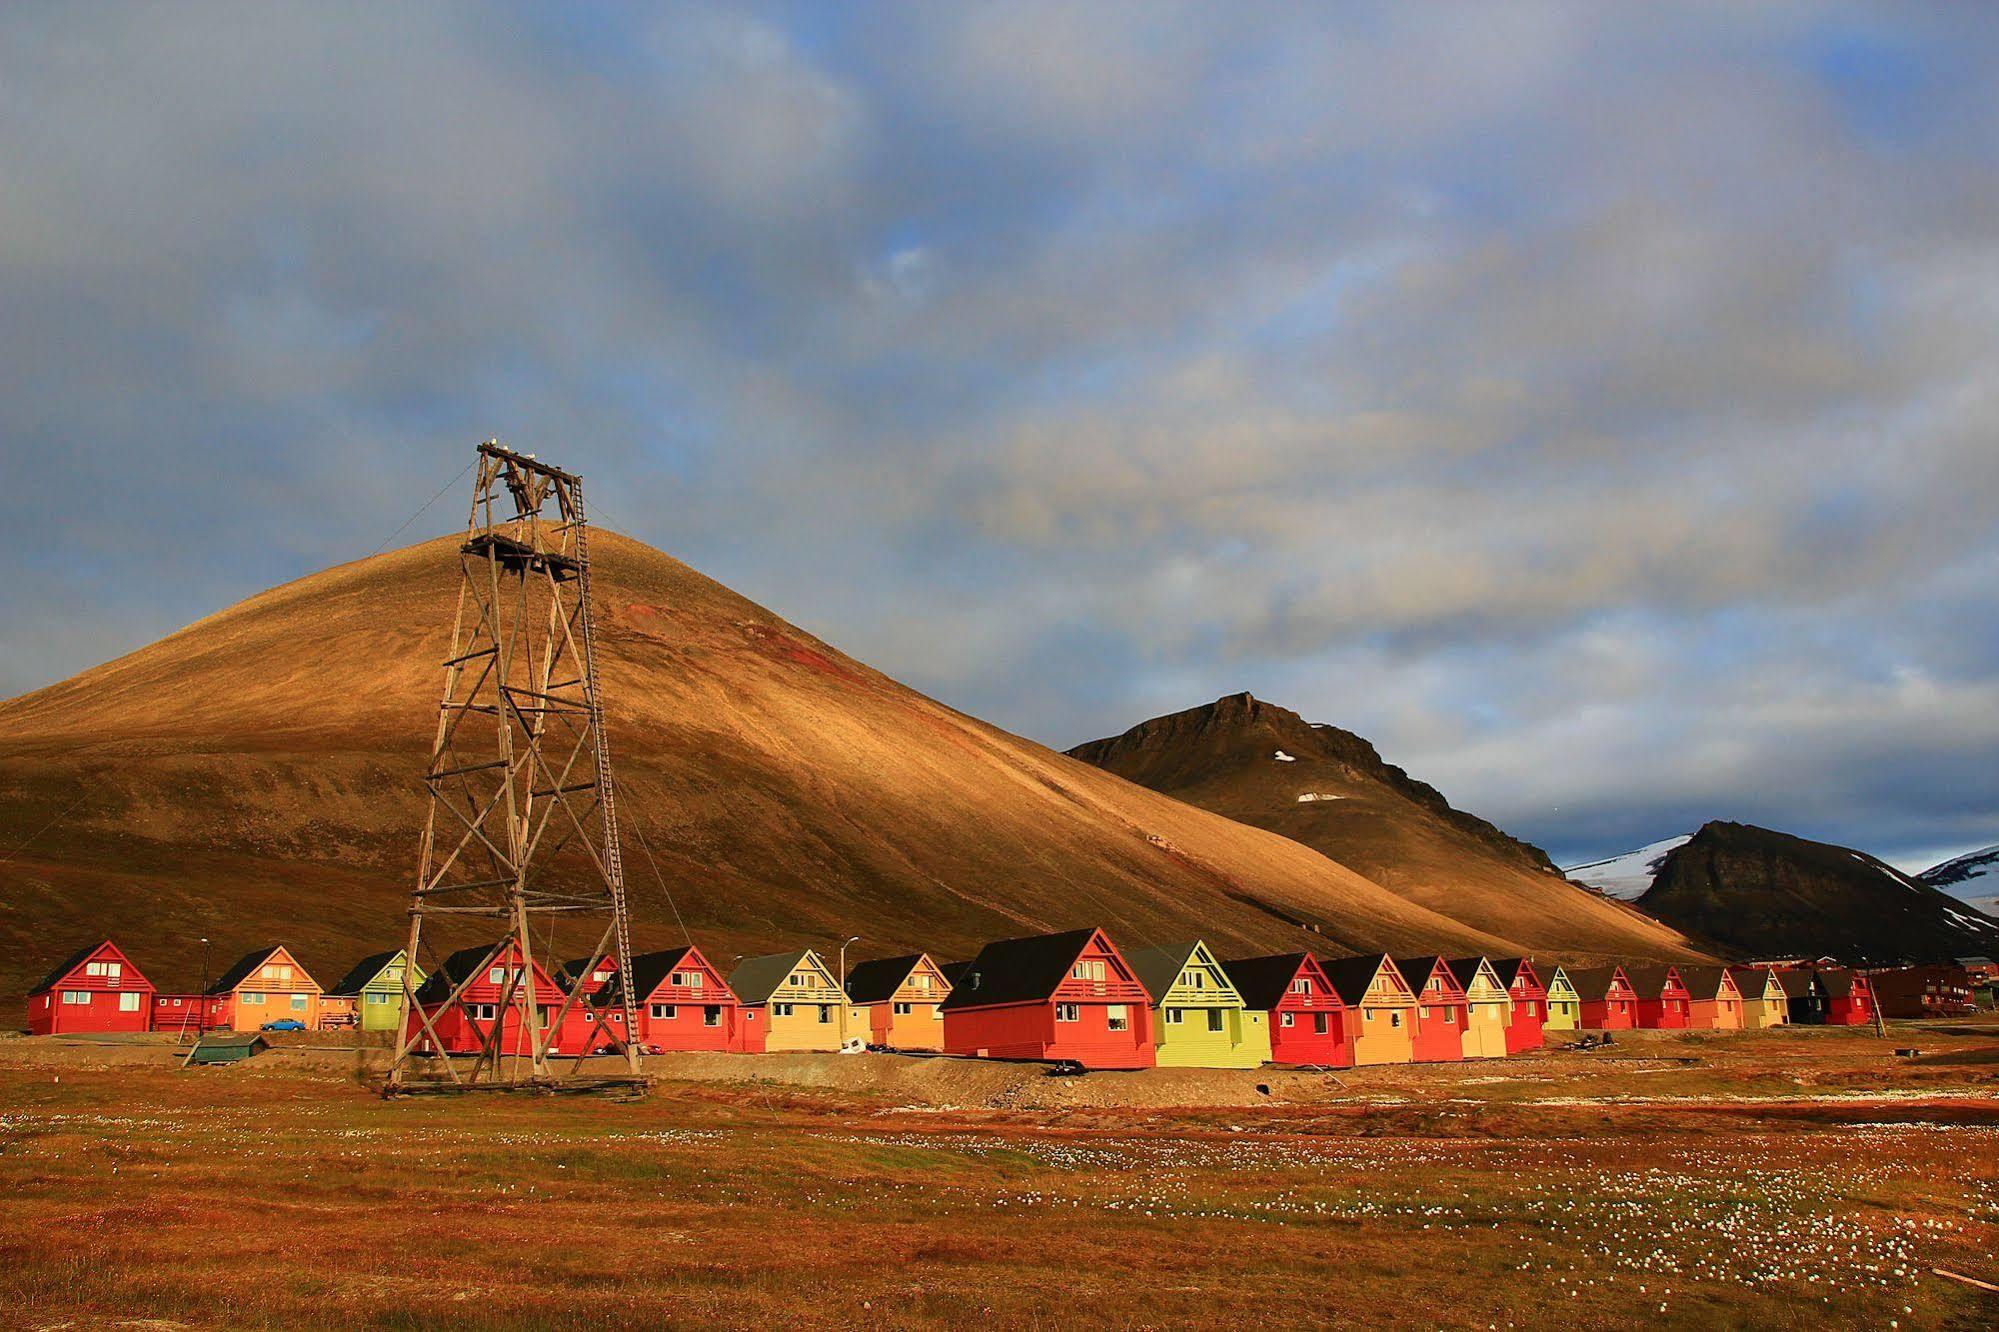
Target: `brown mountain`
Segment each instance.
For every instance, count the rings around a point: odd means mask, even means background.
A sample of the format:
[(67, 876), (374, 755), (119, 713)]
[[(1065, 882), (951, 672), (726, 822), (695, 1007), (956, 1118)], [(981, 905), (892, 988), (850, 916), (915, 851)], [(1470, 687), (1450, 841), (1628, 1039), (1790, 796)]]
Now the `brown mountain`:
[(1542, 851), (1451, 805), (1439, 792), (1384, 761), (1366, 739), (1244, 694), (1142, 723), (1122, 735), (1077, 746), (1069, 753), (1136, 783), (1308, 845), (1413, 902), (1522, 944), (1529, 951), (1565, 958), (1682, 958), (1696, 953), (1682, 934), (1620, 904), (1604, 900), (1564, 879)]
[(1958, 956), (1999, 956), (1999, 923), (1950, 895), (1863, 852), (1745, 824), (1712, 821), (1664, 858), (1649, 890), (1638, 900), (1639, 909), (1748, 957), (1829, 956), (1857, 964), (1946, 962)]
[[(982, 939), (1102, 922), (1132, 947), (1200, 933), (1222, 950), (1511, 950), (1511, 943), (1416, 906), (1304, 846), (1139, 788), (922, 697), (657, 551), (606, 532), (594, 544), (602, 670), (640, 948), (682, 938), (648, 861), (653, 856), (694, 939), (716, 960), (863, 935), (854, 957), (917, 950), (964, 957)], [(188, 986), (198, 979), (199, 936), (212, 938), (218, 966), (249, 946), (281, 939), (322, 979), (402, 937), (423, 804), (419, 780), (435, 717), (459, 568), (453, 537), (318, 573), (248, 600), (135, 653), (0, 706), (0, 848), (27, 844), (0, 867), (0, 991), (14, 993), (81, 941), (113, 935), (158, 984)]]

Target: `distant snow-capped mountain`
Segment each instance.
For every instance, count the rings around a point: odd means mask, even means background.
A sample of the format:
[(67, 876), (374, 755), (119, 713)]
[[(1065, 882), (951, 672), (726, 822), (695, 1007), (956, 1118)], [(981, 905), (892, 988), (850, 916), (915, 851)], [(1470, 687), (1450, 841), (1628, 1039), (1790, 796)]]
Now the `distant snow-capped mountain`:
[(1636, 901), (1651, 888), (1668, 855), (1691, 840), (1692, 834), (1666, 839), (1611, 858), (1564, 867), (1563, 872), (1567, 877), (1595, 888), (1607, 895), (1627, 902)]
[(1916, 876), (1923, 882), (1962, 900), (1988, 915), (1999, 916), (1999, 846), (1991, 846), (1938, 864)]

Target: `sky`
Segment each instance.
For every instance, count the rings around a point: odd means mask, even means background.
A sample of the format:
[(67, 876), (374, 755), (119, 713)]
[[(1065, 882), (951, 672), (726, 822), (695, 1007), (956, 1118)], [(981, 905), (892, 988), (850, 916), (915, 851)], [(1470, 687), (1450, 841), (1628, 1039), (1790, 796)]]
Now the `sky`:
[(0, 493), (0, 696), (36, 689), (286, 579), (451, 527), (455, 494), (405, 524), (490, 435), (581, 471), (598, 514), (942, 701), (1059, 748), (1242, 689), (1370, 737), (1390, 760), (1568, 863), (1733, 818), (1862, 847), (1911, 868), (1999, 839), (1999, 305), (1999, 7), (1957, 4), (1017, 4), (948, 6), (16, 5), (0, 8), (0, 459), (13, 479)]

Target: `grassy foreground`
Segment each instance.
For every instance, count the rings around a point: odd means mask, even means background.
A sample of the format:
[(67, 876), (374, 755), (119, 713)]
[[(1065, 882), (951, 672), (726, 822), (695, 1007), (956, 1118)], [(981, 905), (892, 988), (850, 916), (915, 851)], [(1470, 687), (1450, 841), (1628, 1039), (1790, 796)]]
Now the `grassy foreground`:
[(898, 1083), (913, 1062), (882, 1057), (666, 1066), (667, 1078), (636, 1104), (585, 1098), (382, 1101), (339, 1060), (269, 1056), (234, 1069), (177, 1072), (160, 1049), (94, 1049), (26, 1039), (0, 1042), (0, 1324), (23, 1327), (363, 1328), (1185, 1326), (1222, 1320), (1373, 1327), (1989, 1327), (1999, 1322), (1999, 1298), (1931, 1273), (1939, 1267), (1999, 1285), (1999, 1030), (1920, 1033), (1931, 1059), (1877, 1075), (1881, 1042), (1856, 1034), (1648, 1042), (1640, 1062), (1591, 1064), (1576, 1056), (1273, 1084), (1269, 1074), (1216, 1075), (1249, 1099), (1162, 1107), (1147, 1074), (1081, 1078), (1070, 1103), (1033, 1105), (1033, 1071), (994, 1091), (988, 1070), (930, 1060), (921, 1095)]

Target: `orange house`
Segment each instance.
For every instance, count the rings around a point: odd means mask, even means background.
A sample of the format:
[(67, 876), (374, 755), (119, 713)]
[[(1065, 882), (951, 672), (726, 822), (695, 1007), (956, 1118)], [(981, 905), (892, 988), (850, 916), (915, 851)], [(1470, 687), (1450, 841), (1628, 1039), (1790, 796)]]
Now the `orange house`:
[(228, 1028), (238, 1031), (255, 1031), (275, 1021), (298, 1021), (307, 1031), (319, 1027), (321, 988), (283, 945), (271, 945), (251, 950), (230, 967), (208, 990), (208, 996), (224, 1001), (222, 1019)]
[(1683, 966), (1678, 968), (1681, 981), (1688, 991), (1691, 1006), (1690, 1025), (1694, 1030), (1741, 1030), (1744, 1025), (1744, 1006), (1742, 993), (1726, 967), (1717, 966)]
[(847, 977), (846, 988), (857, 1023), (857, 1032), (865, 1032), (868, 1044), (888, 1050), (943, 1051), (943, 1024), (939, 1009), (952, 988), (939, 967), (926, 953), (858, 963)]

